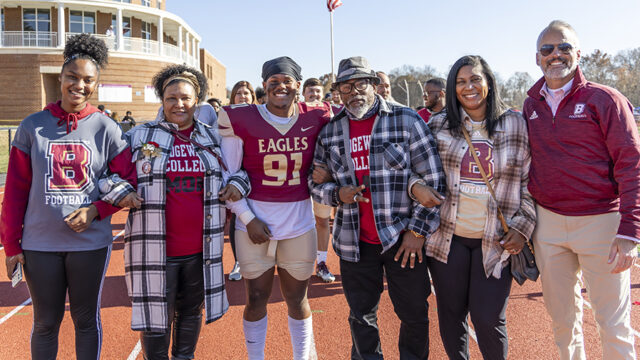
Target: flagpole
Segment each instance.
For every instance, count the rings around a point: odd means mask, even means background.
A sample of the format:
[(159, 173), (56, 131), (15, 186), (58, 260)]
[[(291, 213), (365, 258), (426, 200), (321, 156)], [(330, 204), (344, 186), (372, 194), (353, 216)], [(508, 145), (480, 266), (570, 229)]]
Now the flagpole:
[(335, 80), (334, 63), (334, 48), (333, 27), (333, 11), (330, 11), (330, 17), (331, 47), (331, 81), (332, 85)]

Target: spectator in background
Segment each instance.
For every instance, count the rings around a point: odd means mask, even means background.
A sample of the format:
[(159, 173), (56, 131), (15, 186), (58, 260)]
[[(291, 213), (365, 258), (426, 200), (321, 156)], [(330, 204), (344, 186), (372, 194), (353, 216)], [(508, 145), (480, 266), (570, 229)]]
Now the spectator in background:
[(100, 103), (97, 107), (98, 110), (103, 114), (108, 116), (105, 112), (105, 106), (101, 104)]
[(113, 112), (111, 116), (112, 120), (113, 120), (118, 123), (119, 123), (119, 116), (117, 112)]
[[(252, 86), (248, 81), (239, 81), (233, 86), (230, 99), (230, 105), (241, 104), (256, 104), (256, 96)], [(242, 279), (242, 275), (240, 270), (240, 266), (237, 255), (235, 230), (237, 218), (235, 212), (231, 217), (229, 228), (229, 237), (233, 255), (234, 257), (234, 266), (232, 270), (229, 274), (229, 280), (238, 281)]]
[(253, 88), (248, 81), (238, 81), (233, 87), (231, 93), (230, 100), (230, 104), (256, 104), (256, 96)]
[(256, 104), (265, 104), (267, 99), (266, 93), (262, 87), (258, 87), (255, 91), (256, 100)]
[(390, 80), (386, 73), (377, 70), (376, 74), (380, 80), (379, 84), (376, 87), (376, 93), (383, 97), (388, 103), (395, 105), (404, 106), (404, 105), (397, 102), (395, 100), (392, 96), (391, 91), (391, 87)]
[(120, 125), (124, 133), (128, 131), (132, 128), (136, 126), (136, 124), (135, 120), (132, 116), (131, 117), (132, 113), (131, 111), (126, 111), (126, 113), (125, 117), (121, 120)]
[(339, 91), (335, 88), (335, 83), (334, 83), (331, 88), (331, 98), (332, 104), (341, 109), (343, 106)]
[[(328, 247), (330, 236), (330, 219), (332, 207), (324, 204), (319, 203), (313, 200), (313, 211), (316, 223), (317, 239), (317, 252), (316, 276), (325, 282), (331, 282), (335, 281), (335, 277), (330, 271), (326, 263), (327, 257)], [(321, 81), (316, 78), (308, 78), (303, 85), (303, 95), (306, 103), (318, 102), (322, 100), (323, 87)]]
[(115, 36), (114, 29), (113, 30), (113, 25), (110, 25), (108, 29), (106, 30), (105, 35), (110, 37)]
[(209, 98), (207, 101), (214, 109), (217, 115), (219, 111), (222, 106), (220, 99), (216, 98)]
[(305, 102), (309, 103), (318, 101), (322, 101), (322, 95), (324, 90), (322, 83), (319, 79), (315, 78), (310, 78), (305, 81), (303, 85), (303, 89), (302, 93), (305, 100)]
[(615, 89), (586, 80), (578, 64), (581, 56), (579, 40), (575, 31), (567, 22), (555, 20), (543, 29), (537, 40), (536, 62), (544, 75), (529, 91), (523, 107), (523, 115), (528, 121), (531, 162), (529, 189), (537, 204), (538, 225), (533, 235), (536, 261), (541, 275), (544, 303), (552, 320), (555, 340), (561, 359), (585, 359), (582, 325), (583, 304), (580, 275), (584, 281), (599, 330), (603, 359), (635, 359), (634, 332), (631, 326), (630, 269), (637, 257), (637, 247), (640, 237), (640, 141), (629, 101)]
[(445, 110), (446, 100), (446, 80), (441, 78), (431, 78), (425, 84), (423, 90), (423, 96), (425, 108), (418, 111), (418, 114), (422, 117), (425, 122), (428, 122), (430, 117), (444, 110)]

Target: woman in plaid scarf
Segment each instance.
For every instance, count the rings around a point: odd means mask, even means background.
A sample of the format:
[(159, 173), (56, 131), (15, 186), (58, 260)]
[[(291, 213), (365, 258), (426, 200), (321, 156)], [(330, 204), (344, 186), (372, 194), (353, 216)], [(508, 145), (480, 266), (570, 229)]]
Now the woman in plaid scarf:
[[(425, 243), (428, 264), (436, 294), (441, 338), (450, 359), (468, 359), (468, 332), (467, 315), (470, 314), (477, 335), (479, 347), (485, 359), (506, 359), (508, 346), (505, 313), (512, 280), (509, 263), (509, 256), (522, 250), (526, 238), (532, 237), (536, 216), (532, 198), (527, 189), (530, 160), (526, 123), (521, 114), (510, 110), (502, 103), (494, 76), (487, 63), (480, 56), (464, 56), (454, 64), (447, 79), (446, 96), (446, 112), (433, 117), (428, 124), (436, 139), (447, 182), (447, 190), (445, 199), (436, 198), (421, 184), (414, 185), (413, 193), (424, 206), (434, 206), (441, 203), (440, 227)], [(505, 235), (497, 216), (497, 206), (501, 209), (510, 229)], [(492, 197), (479, 170), (480, 164), (495, 192), (497, 203)], [(480, 163), (476, 163), (463, 131), (468, 133)]]

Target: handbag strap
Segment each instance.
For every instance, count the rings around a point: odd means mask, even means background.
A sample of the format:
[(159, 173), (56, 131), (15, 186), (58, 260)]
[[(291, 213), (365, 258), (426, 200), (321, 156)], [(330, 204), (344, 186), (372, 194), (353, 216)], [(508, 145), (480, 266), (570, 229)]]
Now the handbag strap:
[(488, 179), (483, 167), (478, 157), (474, 146), (466, 129), (463, 124), (462, 131), (470, 150), (475, 162), (490, 193), (496, 203), (497, 211), (497, 215), (502, 225), (505, 234), (510, 230), (503, 215), (497, 200), (495, 193), (491, 184)]
[(218, 161), (221, 167), (226, 171), (228, 171), (228, 169), (222, 158), (219, 155), (209, 148), (188, 137), (176, 130), (170, 127), (168, 128), (169, 132), (179, 138), (180, 140), (189, 142), (194, 145), (208, 152), (215, 157)]

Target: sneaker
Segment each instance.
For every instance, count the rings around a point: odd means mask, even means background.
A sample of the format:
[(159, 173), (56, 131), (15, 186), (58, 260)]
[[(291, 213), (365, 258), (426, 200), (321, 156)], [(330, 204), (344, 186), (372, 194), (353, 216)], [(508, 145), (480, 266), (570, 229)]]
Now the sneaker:
[(316, 276), (320, 278), (325, 282), (329, 283), (335, 281), (335, 277), (329, 270), (325, 262), (324, 261), (319, 263), (318, 263), (316, 267)]
[(232, 270), (229, 274), (229, 280), (234, 281), (238, 281), (242, 279), (242, 276), (240, 272), (240, 266), (238, 262), (236, 262)]

